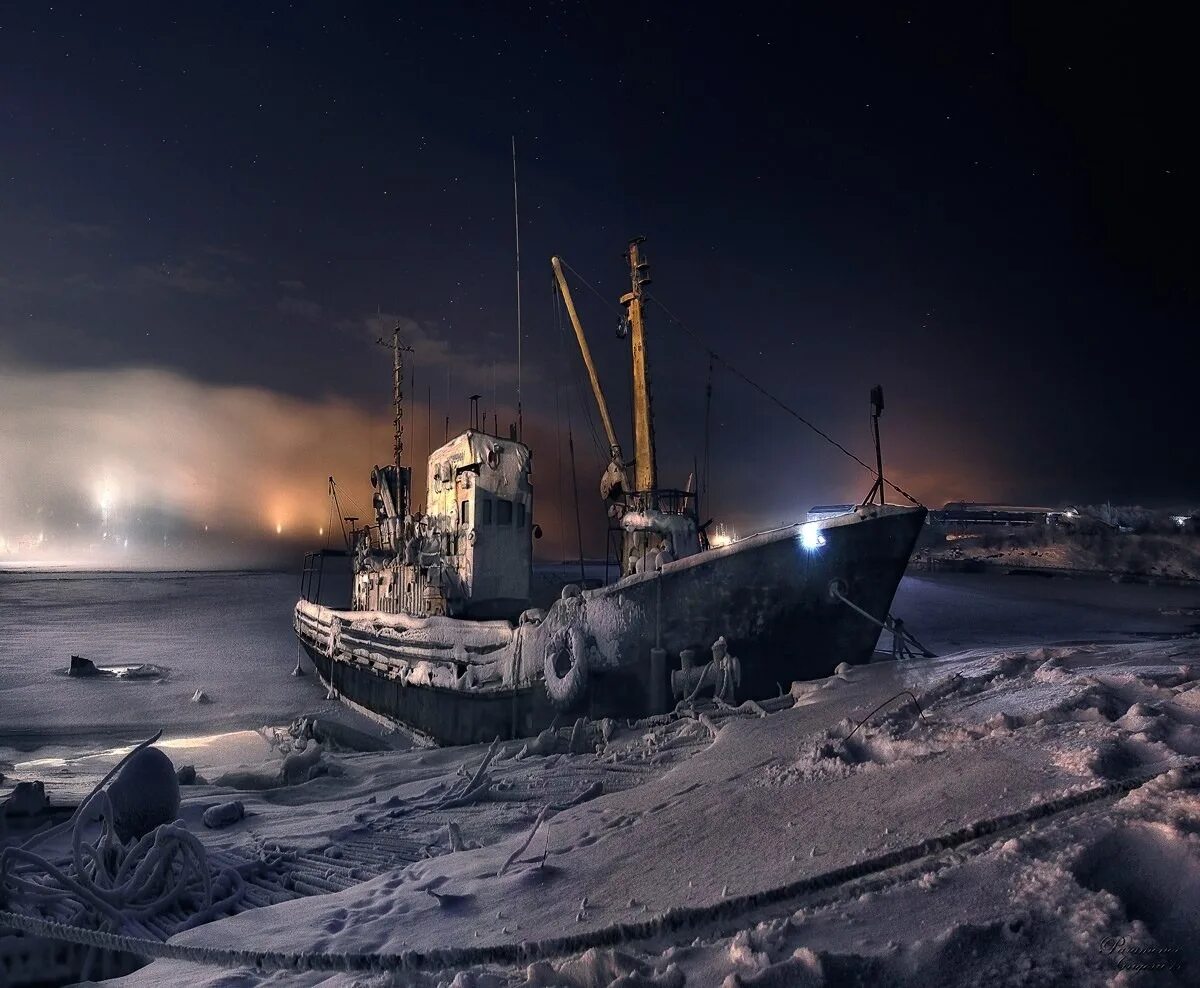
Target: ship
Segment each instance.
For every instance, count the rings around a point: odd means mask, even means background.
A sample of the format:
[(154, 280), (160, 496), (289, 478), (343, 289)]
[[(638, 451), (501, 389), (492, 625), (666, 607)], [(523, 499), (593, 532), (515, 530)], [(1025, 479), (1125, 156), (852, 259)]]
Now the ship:
[(633, 457), (625, 458), (559, 258), (551, 260), (609, 445), (609, 460), (598, 485), (607, 510), (618, 576), (599, 585), (565, 584), (546, 607), (532, 606), (533, 545), (541, 530), (535, 522), (531, 453), (515, 426), (501, 436), (474, 412), (469, 427), (430, 453), (424, 468), (424, 511), (414, 509), (412, 468), (403, 464), (403, 347), (398, 328), (393, 338), (394, 462), (371, 471), (374, 521), (355, 531), (347, 549), (307, 553), (292, 621), (298, 641), (332, 696), (430, 743), (459, 745), (530, 736), (573, 720), (632, 719), (669, 713), (681, 704), (757, 702), (786, 692), (792, 682), (830, 676), (841, 663), (869, 663), (925, 518), (924, 506), (887, 504), (881, 458), (872, 492), (851, 510), (734, 539), (709, 539), (699, 517), (694, 475), (681, 490), (659, 486), (645, 316), (650, 276), (640, 237), (627, 245), (630, 290), (623, 295), (619, 336), (630, 340)]

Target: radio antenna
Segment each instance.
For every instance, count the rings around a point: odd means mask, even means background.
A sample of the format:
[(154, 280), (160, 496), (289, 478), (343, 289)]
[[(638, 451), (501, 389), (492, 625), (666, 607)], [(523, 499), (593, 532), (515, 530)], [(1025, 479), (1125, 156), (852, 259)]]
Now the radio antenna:
[(522, 377), (522, 331), (521, 308), (520, 263), (519, 228), (519, 218), (515, 134), (512, 139), (513, 193), (516, 276), (517, 357), (517, 429), (519, 441), (523, 436), (523, 425), (521, 391)]

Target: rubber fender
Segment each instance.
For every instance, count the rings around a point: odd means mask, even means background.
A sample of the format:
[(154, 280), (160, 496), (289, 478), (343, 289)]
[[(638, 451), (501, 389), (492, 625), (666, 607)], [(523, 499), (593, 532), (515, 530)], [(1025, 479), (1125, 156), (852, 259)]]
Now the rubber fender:
[[(583, 699), (587, 691), (589, 670), (586, 644), (582, 630), (577, 625), (558, 630), (551, 638), (547, 645), (544, 658), (544, 679), (547, 693), (552, 705), (561, 710), (569, 710)], [(569, 668), (559, 672), (564, 659), (570, 662)]]

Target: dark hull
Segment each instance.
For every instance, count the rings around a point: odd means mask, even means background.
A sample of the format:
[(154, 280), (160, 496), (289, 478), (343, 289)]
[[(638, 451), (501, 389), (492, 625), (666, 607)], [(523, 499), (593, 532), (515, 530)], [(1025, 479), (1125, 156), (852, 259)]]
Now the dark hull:
[[(338, 651), (334, 660), (301, 637), (313, 664), (338, 693), (371, 711), (410, 726), (445, 744), (464, 744), (531, 735), (550, 724), (557, 714), (563, 723), (576, 716), (627, 718), (662, 712), (675, 704), (665, 680), (684, 649), (694, 649), (697, 665), (708, 661), (713, 640), (724, 635), (743, 672), (737, 699), (774, 697), (793, 681), (826, 677), (842, 662), (857, 664), (871, 661), (880, 628), (829, 594), (829, 586), (836, 579), (847, 598), (881, 621), (886, 616), (924, 520), (924, 509), (890, 509), (875, 516), (821, 525), (823, 544), (806, 549), (799, 526), (750, 538), (728, 547), (669, 564), (661, 572), (632, 576), (584, 595), (587, 614), (628, 617), (610, 639), (609, 660), (592, 669), (585, 697), (572, 710), (559, 712), (550, 702), (542, 681), (515, 689), (459, 689), (404, 684), (365, 661)], [(652, 674), (651, 651), (658, 643), (666, 652), (666, 665)], [(543, 633), (548, 639), (556, 619), (552, 609)]]
[[(829, 595), (830, 582), (840, 580), (845, 596), (879, 620), (886, 618), (924, 520), (924, 510), (912, 509), (852, 524), (821, 529), (826, 544), (806, 550), (800, 537), (757, 536), (761, 543), (746, 550), (680, 561), (693, 564), (664, 574), (660, 590), (653, 577), (622, 590), (627, 602), (640, 604), (649, 616), (640, 646), (647, 658), (655, 639), (655, 624), (670, 665), (677, 668), (679, 650), (694, 648), (699, 664), (709, 660), (711, 643), (722, 634), (727, 640), (730, 653), (741, 659), (742, 681), (737, 697), (760, 699), (776, 695), (793, 681), (829, 677), (839, 663), (862, 664), (871, 660), (881, 629)], [(634, 675), (649, 673), (648, 663), (635, 663), (629, 671)], [(642, 691), (649, 690), (649, 679), (642, 679)]]
[(550, 724), (556, 714), (541, 683), (516, 689), (467, 691), (422, 685), (404, 685), (398, 680), (381, 675), (369, 664), (342, 657), (333, 659), (303, 640), (305, 650), (322, 679), (342, 697), (374, 713), (407, 726), (442, 744), (465, 745), (533, 735)]

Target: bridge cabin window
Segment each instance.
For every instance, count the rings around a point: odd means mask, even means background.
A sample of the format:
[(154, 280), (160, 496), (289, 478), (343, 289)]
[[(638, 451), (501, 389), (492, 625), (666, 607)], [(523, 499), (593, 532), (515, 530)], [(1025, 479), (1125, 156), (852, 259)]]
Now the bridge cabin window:
[(478, 508), (478, 525), (493, 525), (493, 520), (492, 499), (489, 497), (480, 497)]
[(470, 525), (470, 500), (462, 500), (460, 503), (460, 523), (464, 525)]
[(526, 511), (526, 506), (524, 502), (516, 502), (516, 527), (521, 528), (525, 527)]
[(512, 524), (513, 516), (513, 504), (511, 500), (499, 498), (496, 503), (497, 505), (497, 524), (503, 526), (508, 526)]

